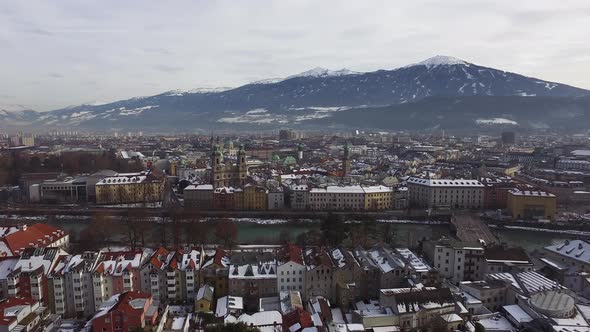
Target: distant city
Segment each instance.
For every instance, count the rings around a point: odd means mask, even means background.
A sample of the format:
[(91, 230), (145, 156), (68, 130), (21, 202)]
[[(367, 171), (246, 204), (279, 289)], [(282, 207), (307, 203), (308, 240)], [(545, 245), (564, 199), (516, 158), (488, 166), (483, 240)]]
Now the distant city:
[(103, 134), (81, 131), (23, 132), (0, 134), (0, 325), (7, 331), (207, 331), (231, 329), (259, 331), (488, 331), (590, 331), (590, 134), (587, 130), (568, 134), (506, 128), (475, 135), (457, 135), (441, 129), (428, 131), (312, 130), (283, 129), (260, 133), (158, 134), (146, 131), (131, 131)]

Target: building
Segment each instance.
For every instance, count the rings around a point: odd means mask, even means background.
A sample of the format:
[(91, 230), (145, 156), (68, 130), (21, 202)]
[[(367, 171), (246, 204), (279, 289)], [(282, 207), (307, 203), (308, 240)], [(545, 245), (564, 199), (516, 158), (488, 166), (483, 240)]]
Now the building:
[(466, 208), (479, 209), (483, 207), (484, 189), (484, 185), (477, 180), (469, 180), (459, 179), (455, 180), (449, 179), (437, 179), (410, 177), (407, 181), (407, 185), (409, 192), (410, 206), (420, 208), (441, 208), (462, 209)]
[(141, 288), (141, 264), (147, 255), (139, 249), (134, 251), (127, 251), (99, 252), (97, 261), (92, 270), (95, 308), (101, 307), (104, 302), (110, 299), (113, 295), (129, 291), (139, 291)]
[(480, 301), (482, 305), (489, 309), (491, 311), (497, 311), (509, 301), (508, 296), (508, 284), (499, 280), (492, 279), (488, 281), (483, 280), (473, 281), (464, 281), (459, 283), (459, 287), (463, 293), (466, 293)]
[(452, 282), (457, 283), (466, 280), (482, 280), (485, 271), (484, 252), (484, 248), (479, 245), (458, 242), (444, 241), (437, 241), (435, 242), (425, 242), (423, 245), (423, 251), (433, 264), (434, 268), (438, 269), (440, 276), (451, 280)]
[(11, 257), (20, 255), (25, 249), (30, 248), (55, 247), (65, 249), (69, 246), (69, 235), (62, 230), (46, 224), (37, 223), (30, 226), (25, 225), (18, 227), (14, 226), (0, 227), (0, 231), (3, 236), (0, 236), (0, 257)]
[(39, 187), (40, 193), (40, 201), (47, 203), (78, 203), (87, 202), (88, 198), (87, 193), (87, 186), (86, 177), (68, 177), (62, 180), (55, 179), (51, 180), (46, 180), (41, 183)]
[(200, 287), (197, 293), (195, 300), (195, 312), (211, 312), (213, 308), (214, 290), (213, 286), (205, 284)]
[(122, 204), (145, 203), (161, 202), (164, 188), (164, 180), (156, 177), (150, 172), (139, 172), (141, 173), (119, 174), (113, 177), (107, 177), (97, 182), (95, 187), (97, 204)]
[[(317, 296), (333, 300), (333, 273), (335, 267), (329, 254), (326, 250), (314, 247), (306, 250), (304, 254), (304, 260), (306, 268), (305, 277), (305, 294), (308, 299)], [(291, 278), (301, 278), (298, 275)]]
[(127, 291), (112, 296), (100, 306), (92, 319), (87, 322), (86, 326), (91, 327), (93, 331), (113, 332), (118, 331), (131, 331), (143, 329), (148, 326), (154, 326), (158, 315), (158, 303), (153, 301), (152, 296), (149, 294), (136, 291)]
[(528, 255), (524, 249), (520, 247), (507, 247), (504, 245), (499, 245), (495, 246), (487, 246), (484, 253), (485, 261), (485, 272), (486, 274), (502, 272), (512, 272), (529, 271), (533, 270), (533, 265)]
[(342, 308), (349, 308), (355, 300), (361, 296), (361, 283), (365, 274), (365, 270), (361, 266), (354, 256), (352, 252), (343, 247), (338, 247), (329, 249), (329, 254), (334, 265), (332, 272), (333, 295), (334, 301), (332, 301)]
[(354, 186), (329, 186), (325, 188), (314, 188), (309, 191), (309, 205), (312, 210), (350, 210), (354, 211), (373, 210), (388, 210), (392, 208), (393, 200), (393, 188), (382, 186), (372, 186), (368, 187)]
[(501, 135), (502, 144), (505, 145), (514, 145), (516, 142), (516, 135), (514, 132), (510, 131), (503, 131)]
[(209, 210), (213, 208), (214, 190), (213, 185), (209, 184), (203, 184), (199, 185), (189, 185), (183, 190), (184, 202), (185, 207), (194, 208), (201, 210)]
[(215, 291), (215, 297), (218, 299), (227, 295), (229, 291), (229, 273), (230, 259), (227, 252), (217, 247), (214, 252), (205, 255), (202, 262), (202, 267), (199, 276), (201, 286), (206, 284), (214, 287)]
[(264, 187), (251, 185), (248, 184), (243, 187), (242, 197), (243, 201), (241, 205), (241, 209), (246, 210), (267, 210), (268, 206), (268, 191)]
[(381, 289), (379, 296), (379, 302), (382, 307), (391, 308), (394, 314), (397, 316), (399, 328), (403, 331), (408, 331), (414, 329), (421, 329), (434, 326), (435, 322), (443, 315), (451, 314), (455, 314), (455, 301), (452, 294), (448, 288), (443, 288), (423, 287), (421, 288), (407, 288)]
[(288, 191), (289, 205), (291, 209), (296, 210), (304, 210), (309, 208), (310, 203), (309, 198), (310, 200), (310, 193), (309, 189), (307, 185), (298, 185), (294, 184), (288, 187)]
[(229, 159), (225, 159), (223, 152), (219, 145), (214, 145), (211, 156), (211, 183), (214, 188), (223, 187), (243, 187), (246, 183), (246, 178), (248, 174), (248, 170), (246, 152), (242, 145), (237, 153), (237, 163), (235, 164)]
[(285, 196), (282, 187), (274, 187), (269, 190), (267, 195), (268, 201), (267, 206), (269, 210), (280, 210), (284, 209), (285, 205)]
[(95, 311), (93, 286), (92, 269), (98, 257), (97, 253), (91, 252), (87, 252), (77, 255), (61, 255), (47, 276), (48, 282), (48, 304), (51, 312), (65, 317), (80, 318), (84, 318), (92, 315)]
[(364, 271), (364, 276), (358, 281), (354, 281), (359, 283), (361, 288), (359, 291), (362, 298), (374, 298), (379, 296), (379, 290), (386, 288), (395, 288), (403, 285), (408, 271), (402, 256), (392, 249), (384, 245), (377, 245), (367, 250), (360, 248), (356, 248), (353, 252), (354, 256)]
[(345, 144), (344, 147), (342, 165), (342, 172), (343, 176), (346, 176), (350, 174), (351, 170), (350, 152), (350, 148), (348, 144)]
[(303, 252), (300, 248), (292, 244), (287, 244), (286, 246), (282, 247), (278, 254), (277, 273), (277, 291), (296, 291), (300, 292), (303, 298), (306, 299), (306, 274), (307, 268), (304, 261)]
[(249, 311), (258, 311), (259, 299), (266, 297), (277, 296), (277, 270), (276, 261), (269, 261), (267, 262), (260, 262), (252, 264), (232, 264), (229, 269), (229, 295), (232, 296), (242, 297), (244, 302), (244, 308)]
[(39, 302), (29, 298), (11, 298), (0, 303), (0, 331), (5, 332), (24, 332), (35, 331), (43, 318), (43, 312)]
[(66, 255), (66, 252), (59, 248), (54, 248), (49, 247), (45, 248), (28, 248), (23, 251), (18, 261), (11, 271), (7, 274), (6, 279), (8, 292), (7, 297), (18, 297), (31, 298), (46, 305), (49, 303), (48, 281), (47, 276), (51, 268), (58, 260), (60, 256)]
[(514, 219), (545, 219), (554, 220), (557, 206), (557, 197), (550, 193), (542, 191), (523, 191), (515, 189), (508, 193), (507, 209)]
[(565, 266), (573, 268), (573, 269), (590, 273), (590, 243), (585, 240), (567, 240), (561, 243), (545, 247), (543, 250), (544, 255), (552, 260)]

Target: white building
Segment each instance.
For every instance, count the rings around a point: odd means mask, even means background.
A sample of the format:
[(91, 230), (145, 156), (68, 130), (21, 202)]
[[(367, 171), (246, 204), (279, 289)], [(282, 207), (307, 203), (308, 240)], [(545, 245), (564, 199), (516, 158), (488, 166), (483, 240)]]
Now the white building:
[(477, 180), (470, 180), (460, 179), (456, 180), (446, 179), (430, 179), (426, 178), (410, 177), (407, 181), (407, 185), (409, 192), (410, 206), (414, 207), (431, 208), (474, 208), (478, 209), (483, 206), (484, 192), (484, 185)]
[(271, 210), (279, 210), (284, 209), (284, 194), (282, 188), (283, 187), (277, 187), (268, 191), (267, 200), (268, 198), (268, 209)]
[(281, 250), (277, 270), (277, 288), (278, 292), (285, 291), (299, 291), (304, 299), (305, 297), (305, 286), (306, 279), (305, 277), (307, 269), (304, 262), (302, 250), (299, 247), (289, 244)]
[(438, 269), (441, 277), (448, 279), (455, 283), (467, 280), (480, 280), (484, 277), (485, 268), (484, 249), (480, 246), (472, 246), (467, 244), (459, 243), (453, 244), (440, 242), (425, 245), (425, 252), (430, 258), (433, 263), (434, 267)]

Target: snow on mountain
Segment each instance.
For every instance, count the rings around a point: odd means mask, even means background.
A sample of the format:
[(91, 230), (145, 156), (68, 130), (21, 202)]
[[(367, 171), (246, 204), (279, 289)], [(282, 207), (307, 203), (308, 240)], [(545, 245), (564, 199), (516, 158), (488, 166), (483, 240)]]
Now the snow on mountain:
[(464, 65), (469, 66), (470, 64), (462, 60), (453, 57), (440, 55), (435, 55), (437, 56), (432, 57), (421, 62), (409, 65), (404, 67), (421, 66), (425, 66), (429, 69), (440, 66), (459, 65)]
[(360, 72), (356, 72), (345, 68), (338, 70), (331, 70), (321, 67), (317, 67), (312, 69), (295, 75), (289, 76), (285, 79), (289, 79), (299, 77), (312, 77), (316, 78), (321, 77), (328, 77), (339, 76), (354, 75), (363, 74)]
[[(590, 91), (478, 65), (451, 57), (439, 55), (415, 64), (395, 69), (361, 73), (346, 69), (332, 70), (318, 67), (286, 78), (260, 81), (235, 88), (203, 88), (188, 90), (174, 90), (153, 96), (128, 99), (100, 105), (83, 105), (37, 114), (36, 112), (19, 115), (0, 113), (0, 124), (13, 123), (28, 123), (34, 126), (75, 126), (95, 129), (126, 128), (172, 128), (197, 126), (204, 129), (238, 124), (242, 126), (306, 125), (323, 121), (334, 121), (348, 125), (357, 125), (359, 121), (371, 122), (369, 118), (352, 120), (351, 111), (367, 114), (379, 114), (368, 109), (399, 105), (409, 105), (398, 109), (414, 109), (410, 105), (436, 98), (460, 98), (457, 103), (473, 99), (473, 113), (469, 113), (469, 124), (497, 124), (499, 118), (522, 125), (528, 123), (510, 113), (490, 115), (480, 109), (486, 105), (477, 103), (487, 97), (515, 97), (503, 99), (500, 109), (530, 99), (533, 103), (541, 97), (576, 98), (590, 95)], [(443, 107), (445, 111), (459, 108), (461, 104), (433, 103), (424, 102), (421, 110), (429, 111), (429, 107)], [(569, 119), (583, 116), (585, 110), (571, 106), (567, 114), (572, 114)], [(454, 124), (453, 117), (440, 113), (446, 123)]]

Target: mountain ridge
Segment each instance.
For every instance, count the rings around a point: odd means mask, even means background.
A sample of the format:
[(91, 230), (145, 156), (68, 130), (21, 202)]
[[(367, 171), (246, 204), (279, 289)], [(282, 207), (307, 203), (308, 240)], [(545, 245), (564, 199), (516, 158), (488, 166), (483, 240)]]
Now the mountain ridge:
[[(419, 102), (427, 98), (438, 97), (507, 97), (512, 96), (533, 98), (540, 97), (576, 98), (590, 95), (588, 90), (482, 66), (451, 57), (438, 55), (420, 62), (390, 70), (379, 70), (371, 72), (355, 72), (345, 69), (334, 71), (318, 67), (302, 73), (262, 83), (254, 82), (234, 88), (213, 89), (171, 90), (157, 95), (116, 101), (99, 105), (83, 105), (28, 115), (17, 120), (0, 113), (0, 121), (10, 125), (10, 121), (35, 127), (72, 127), (102, 130), (106, 128), (122, 129), (157, 123), (171, 128), (176, 121), (179, 126), (186, 126), (186, 121), (192, 122), (195, 128), (205, 129), (221, 125), (238, 127), (247, 125), (305, 127), (312, 123), (338, 121), (338, 113), (351, 110), (358, 112), (371, 108)], [(428, 103), (422, 103), (423, 107), (433, 107)], [(351, 126), (355, 123), (342, 123)]]

